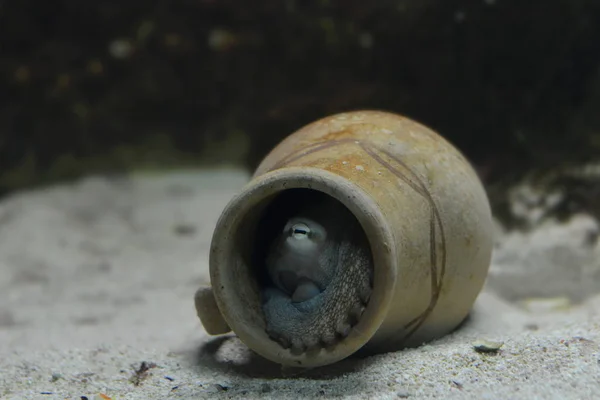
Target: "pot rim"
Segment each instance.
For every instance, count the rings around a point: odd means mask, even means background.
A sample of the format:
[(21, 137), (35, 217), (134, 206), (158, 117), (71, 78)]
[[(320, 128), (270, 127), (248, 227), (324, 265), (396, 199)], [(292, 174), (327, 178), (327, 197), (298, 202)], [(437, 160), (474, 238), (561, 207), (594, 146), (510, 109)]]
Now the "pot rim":
[[(372, 338), (386, 317), (394, 295), (397, 278), (397, 257), (393, 247), (394, 239), (391, 227), (376, 202), (369, 194), (347, 178), (320, 168), (304, 166), (305, 167), (283, 167), (255, 177), (227, 204), (218, 221), (213, 234), (209, 259), (211, 283), (217, 304), (224, 319), (235, 334), (251, 349), (265, 358), (283, 365), (299, 367), (315, 367), (333, 363), (349, 356), (358, 350)], [(241, 321), (236, 316), (242, 311), (234, 309), (245, 302), (235, 288), (239, 281), (231, 285), (226, 281), (232, 279), (223, 268), (230, 268), (235, 252), (235, 235), (247, 216), (272, 196), (289, 189), (306, 189), (320, 191), (343, 203), (357, 219), (365, 233), (369, 243), (374, 265), (373, 292), (365, 310), (359, 321), (352, 329), (349, 335), (331, 348), (295, 355), (269, 338), (261, 324), (249, 322), (249, 317)], [(251, 307), (246, 307), (246, 312), (252, 312)]]

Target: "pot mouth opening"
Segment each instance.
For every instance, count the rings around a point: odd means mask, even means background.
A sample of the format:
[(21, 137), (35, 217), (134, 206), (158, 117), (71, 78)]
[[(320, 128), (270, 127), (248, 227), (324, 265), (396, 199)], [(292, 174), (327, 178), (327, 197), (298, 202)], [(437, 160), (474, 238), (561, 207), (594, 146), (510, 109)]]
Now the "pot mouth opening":
[[(214, 232), (210, 258), (211, 280), (218, 306), (229, 326), (247, 346), (264, 357), (280, 364), (301, 367), (311, 367), (333, 363), (350, 355), (362, 347), (375, 333), (383, 321), (389, 308), (396, 280), (395, 255), (391, 249), (392, 235), (383, 215), (373, 199), (365, 192), (346, 178), (321, 169), (290, 167), (276, 170), (255, 178), (226, 206)], [(320, 201), (325, 199), (342, 206), (357, 223), (371, 261), (372, 275), (372, 291), (362, 314), (347, 334), (328, 346), (318, 346), (299, 352), (284, 346), (267, 333), (267, 322), (264, 308), (266, 288), (273, 287), (273, 280), (267, 269), (265, 260), (271, 243), (282, 232), (281, 228), (287, 218), (308, 202)]]

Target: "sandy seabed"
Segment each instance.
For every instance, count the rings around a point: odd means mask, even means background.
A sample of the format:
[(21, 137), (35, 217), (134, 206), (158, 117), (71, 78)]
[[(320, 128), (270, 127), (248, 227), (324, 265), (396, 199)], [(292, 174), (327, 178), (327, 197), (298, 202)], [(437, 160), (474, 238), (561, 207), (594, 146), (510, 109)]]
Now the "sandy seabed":
[[(597, 220), (581, 214), (565, 224), (548, 223), (529, 233), (500, 232), (488, 282), (466, 324), (455, 332), (422, 347), (360, 359), (348, 359), (327, 367), (292, 376), (284, 375), (279, 367), (252, 354), (235, 336), (208, 337), (197, 318), (193, 305), (193, 293), (200, 284), (208, 282), (208, 252), (213, 226), (226, 203), (249, 178), (247, 173), (227, 168), (211, 170), (174, 172), (167, 174), (109, 178), (91, 177), (75, 183), (18, 193), (0, 202), (0, 399), (87, 399), (253, 398), (294, 399), (298, 398), (523, 399), (600, 399), (600, 251)], [(471, 343), (479, 339), (504, 342), (497, 354), (476, 353)]]

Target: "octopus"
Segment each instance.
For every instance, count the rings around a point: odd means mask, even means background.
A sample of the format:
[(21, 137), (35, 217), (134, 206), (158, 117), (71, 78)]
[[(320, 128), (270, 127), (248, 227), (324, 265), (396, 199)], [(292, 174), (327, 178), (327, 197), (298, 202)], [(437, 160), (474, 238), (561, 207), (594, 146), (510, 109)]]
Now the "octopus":
[(332, 198), (320, 193), (301, 200), (290, 215), (274, 225), (276, 233), (267, 248), (265, 262), (269, 282), (263, 292), (263, 310), (267, 326), (266, 330), (271, 338), (296, 354), (320, 347), (328, 347), (347, 337), (362, 315), (371, 295), (373, 282), (373, 263), (367, 238), (359, 223), (351, 212), (343, 204)]

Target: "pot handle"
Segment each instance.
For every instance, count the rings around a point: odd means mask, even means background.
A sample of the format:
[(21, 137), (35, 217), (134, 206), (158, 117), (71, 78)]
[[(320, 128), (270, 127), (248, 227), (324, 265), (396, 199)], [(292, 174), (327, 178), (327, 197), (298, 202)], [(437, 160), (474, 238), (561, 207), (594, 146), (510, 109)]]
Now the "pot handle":
[(197, 314), (204, 328), (209, 335), (218, 335), (227, 333), (231, 331), (231, 329), (223, 317), (218, 307), (211, 286), (203, 286), (198, 289), (195, 294), (195, 306)]

